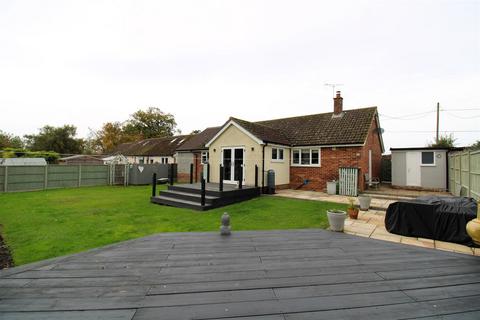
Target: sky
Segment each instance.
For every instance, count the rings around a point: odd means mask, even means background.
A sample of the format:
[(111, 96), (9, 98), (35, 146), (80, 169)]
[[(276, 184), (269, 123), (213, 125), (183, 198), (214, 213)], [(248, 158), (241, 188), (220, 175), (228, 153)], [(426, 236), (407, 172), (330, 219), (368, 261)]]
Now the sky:
[(480, 0), (391, 1), (387, 0), (367, 1), (283, 1), (277, 0), (203, 1), (98, 1), (21, 1), (0, 0), (0, 130), (19, 135), (35, 133), (45, 125), (76, 125), (79, 137), (87, 137), (89, 132), (100, 128), (104, 122), (126, 120), (135, 110), (156, 107), (175, 116), (179, 129), (184, 133), (222, 124), (231, 116), (253, 121), (333, 111), (332, 88), (325, 83), (340, 83), (345, 109), (378, 106), (386, 151), (391, 147), (424, 146), (435, 138), (436, 104), (440, 103), (440, 132), (454, 134), (457, 146), (467, 146), (480, 138)]

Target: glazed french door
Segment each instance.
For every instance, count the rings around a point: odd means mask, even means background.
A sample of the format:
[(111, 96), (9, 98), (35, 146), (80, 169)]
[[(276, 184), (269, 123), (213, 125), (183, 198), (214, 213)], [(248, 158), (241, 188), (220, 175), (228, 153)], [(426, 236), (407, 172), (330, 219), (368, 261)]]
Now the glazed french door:
[(240, 180), (240, 176), (242, 176), (243, 183), (245, 181), (244, 166), (244, 147), (233, 147), (229, 148), (222, 148), (222, 162), (224, 169), (224, 182), (229, 183), (236, 183)]

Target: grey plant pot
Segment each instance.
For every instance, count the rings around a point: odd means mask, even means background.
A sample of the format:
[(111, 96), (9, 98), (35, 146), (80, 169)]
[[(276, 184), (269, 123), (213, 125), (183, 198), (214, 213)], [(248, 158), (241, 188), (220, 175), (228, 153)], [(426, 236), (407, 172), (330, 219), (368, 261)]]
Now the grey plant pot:
[(360, 196), (358, 197), (360, 209), (365, 211), (369, 209), (371, 202), (371, 197), (367, 196)]
[(347, 215), (345, 211), (335, 211), (327, 210), (327, 215), (330, 227), (330, 230), (334, 231), (341, 232), (344, 230), (344, 223)]

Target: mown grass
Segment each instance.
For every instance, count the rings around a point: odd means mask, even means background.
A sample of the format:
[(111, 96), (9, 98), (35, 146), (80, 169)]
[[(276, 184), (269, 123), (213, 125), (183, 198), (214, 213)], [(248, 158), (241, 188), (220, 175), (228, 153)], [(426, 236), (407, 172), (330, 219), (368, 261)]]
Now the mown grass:
[(3, 226), (4, 237), (13, 254), (14, 262), (18, 265), (77, 252), (121, 241), (161, 232), (213, 231), (219, 230), (221, 214), (226, 210), (231, 216), (232, 230), (257, 230), (311, 228), (327, 228), (326, 209), (345, 209), (345, 205), (331, 203), (264, 196), (244, 202), (205, 212), (201, 212), (185, 209), (156, 205), (149, 202), (150, 186), (130, 187), (106, 187), (87, 187), (75, 189), (61, 189), (44, 191), (0, 194), (0, 222)]

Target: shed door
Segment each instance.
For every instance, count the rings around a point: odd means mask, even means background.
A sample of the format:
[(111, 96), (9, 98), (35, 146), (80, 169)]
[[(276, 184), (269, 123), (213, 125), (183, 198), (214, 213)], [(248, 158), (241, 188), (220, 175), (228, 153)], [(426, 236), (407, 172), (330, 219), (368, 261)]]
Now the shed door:
[(407, 186), (421, 186), (421, 152), (407, 152), (406, 155), (406, 182)]

